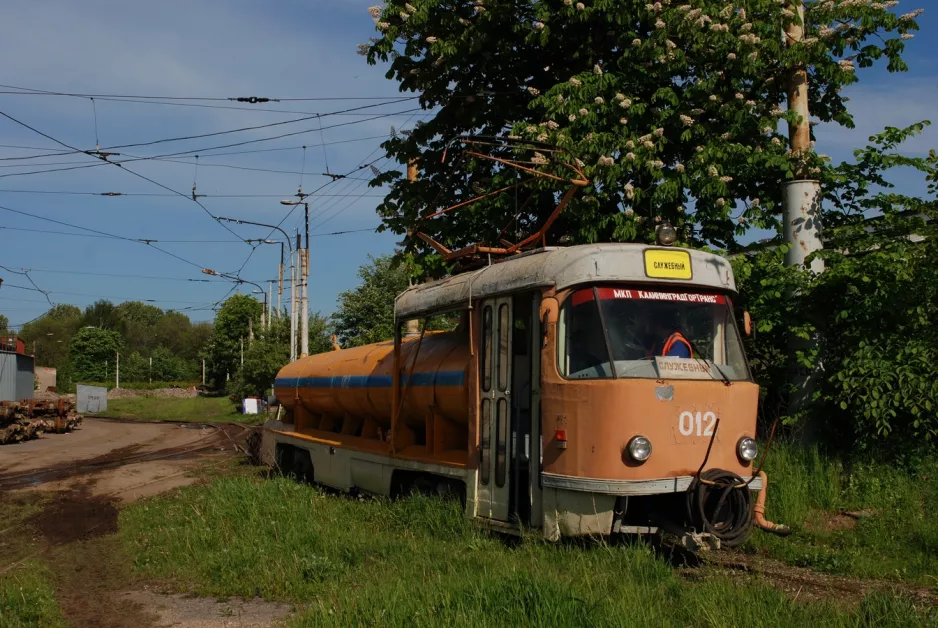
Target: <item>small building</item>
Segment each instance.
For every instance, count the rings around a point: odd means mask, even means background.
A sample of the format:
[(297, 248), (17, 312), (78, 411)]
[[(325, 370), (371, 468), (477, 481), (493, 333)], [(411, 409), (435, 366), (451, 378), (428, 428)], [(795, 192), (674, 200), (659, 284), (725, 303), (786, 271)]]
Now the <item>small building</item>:
[(14, 336), (0, 336), (0, 401), (15, 401), (33, 398), (35, 371), (35, 362), (34, 357), (26, 354), (25, 342)]

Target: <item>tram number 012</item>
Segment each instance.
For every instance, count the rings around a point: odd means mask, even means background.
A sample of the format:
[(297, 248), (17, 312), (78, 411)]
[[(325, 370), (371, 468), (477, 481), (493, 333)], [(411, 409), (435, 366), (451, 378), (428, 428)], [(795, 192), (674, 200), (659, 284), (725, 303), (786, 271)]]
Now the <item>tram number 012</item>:
[(716, 420), (716, 414), (710, 411), (693, 413), (689, 411), (685, 411), (680, 414), (679, 423), (679, 430), (682, 435), (687, 436), (694, 435), (708, 437), (712, 436)]

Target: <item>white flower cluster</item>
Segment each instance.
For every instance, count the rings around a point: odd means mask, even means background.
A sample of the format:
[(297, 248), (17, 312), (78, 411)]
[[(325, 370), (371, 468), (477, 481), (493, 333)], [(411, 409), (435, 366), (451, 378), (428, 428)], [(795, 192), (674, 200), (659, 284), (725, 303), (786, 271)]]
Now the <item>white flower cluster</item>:
[(634, 187), (631, 183), (627, 183), (624, 187), (624, 191), (627, 198), (631, 201), (634, 197)]
[(541, 165), (545, 165), (549, 163), (547, 158), (543, 154), (539, 152), (535, 152), (531, 160), (533, 164)]
[(544, 23), (539, 21), (535, 21), (532, 25), (535, 30), (541, 30), (545, 27)]
[(538, 96), (540, 93), (538, 89), (532, 86), (530, 86), (526, 88), (529, 94), (533, 96)]
[(575, 77), (571, 77), (568, 82), (575, 87), (578, 87), (582, 86), (582, 82), (578, 79)]
[(849, 59), (843, 59), (837, 62), (840, 69), (847, 72), (851, 72), (855, 71), (855, 66), (853, 61)]
[(900, 22), (907, 22), (916, 19), (924, 13), (924, 9), (918, 9), (903, 15), (899, 17)]
[(559, 124), (553, 120), (550, 120), (546, 122), (546, 126), (551, 130), (555, 130), (559, 128)]
[(430, 36), (426, 38), (426, 42), (432, 44), (438, 41), (438, 38), (434, 36)]
[(683, 163), (677, 163), (675, 166), (675, 170), (680, 173), (684, 173), (685, 171), (685, 167)]
[(383, 7), (376, 5), (369, 7), (368, 12), (373, 19), (377, 20), (381, 15), (383, 11)]
[(709, 176), (712, 177), (717, 177), (718, 175), (718, 171), (716, 167), (712, 165), (710, 166), (709, 166), (707, 171)]
[(681, 114), (683, 115), (680, 115), (680, 119), (684, 126), (688, 126), (688, 127), (693, 125), (694, 121), (692, 117), (685, 115)]
[(612, 166), (615, 162), (612, 157), (605, 156), (601, 156), (598, 161), (598, 165), (603, 166)]
[(605, 101), (604, 100), (601, 96), (597, 96), (594, 100), (595, 104), (600, 105), (604, 104)]

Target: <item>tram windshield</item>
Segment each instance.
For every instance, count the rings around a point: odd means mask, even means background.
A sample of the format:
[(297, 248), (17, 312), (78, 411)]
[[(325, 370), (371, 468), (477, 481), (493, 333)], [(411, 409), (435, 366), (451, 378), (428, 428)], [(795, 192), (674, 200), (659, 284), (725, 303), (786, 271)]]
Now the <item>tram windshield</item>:
[(561, 374), (568, 379), (636, 378), (713, 380), (730, 382), (750, 380), (750, 375), (729, 299), (724, 295), (711, 293), (627, 288), (603, 286), (578, 290), (566, 299), (561, 310), (558, 355)]

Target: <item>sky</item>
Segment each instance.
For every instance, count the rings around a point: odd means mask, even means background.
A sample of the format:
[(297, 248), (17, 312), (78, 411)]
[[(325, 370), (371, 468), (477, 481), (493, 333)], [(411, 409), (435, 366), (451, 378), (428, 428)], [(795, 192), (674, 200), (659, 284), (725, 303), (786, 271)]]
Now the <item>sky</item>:
[[(102, 298), (112, 301), (141, 300), (187, 313), (194, 320), (212, 320), (212, 306), (232, 292), (233, 283), (203, 274), (201, 268), (239, 275), (265, 288), (277, 277), (280, 245), (248, 246), (243, 239), (269, 237), (271, 229), (215, 221), (211, 215), (277, 225), (289, 233), (303, 225), (303, 209), (281, 205), (301, 188), (310, 195), (310, 307), (314, 312), (333, 313), (339, 293), (356, 286), (358, 269), (370, 256), (393, 252), (397, 236), (374, 233), (382, 191), (367, 186), (372, 161), (377, 169), (393, 168), (378, 145), (392, 130), (409, 128), (424, 115), (414, 101), (390, 102), (405, 97), (385, 75), (386, 66), (368, 66), (355, 47), (373, 35), (374, 24), (366, 10), (373, 0), (166, 0), (148, 3), (95, 0), (4, 0), (0, 12), (0, 93), (17, 88), (100, 95), (97, 99), (43, 95), (0, 94), (0, 111), (35, 130), (0, 116), (0, 265), (15, 271), (30, 269), (28, 276), (0, 269), (0, 310), (15, 326), (41, 315), (53, 302), (84, 306)], [(879, 69), (861, 71), (861, 82), (848, 91), (858, 128), (817, 127), (818, 151), (840, 161), (886, 125), (900, 126), (935, 117), (938, 84), (938, 9), (921, 16), (922, 33), (907, 45), (910, 73), (892, 76)], [(53, 140), (87, 151), (288, 121), (304, 117), (311, 120), (211, 137), (113, 149), (122, 159), (185, 152), (166, 161), (145, 160), (117, 168), (83, 154), (48, 155), (69, 150)], [(283, 100), (256, 104), (211, 100), (115, 102), (106, 95), (200, 98), (265, 97)], [(938, 145), (938, 126), (907, 145), (907, 152), (921, 154)], [(918, 179), (906, 174), (896, 180), (913, 192), (923, 189)], [(927, 2), (907, 0), (896, 10), (909, 11)], [(347, 174), (351, 177), (334, 181), (321, 173)], [(2, 158), (49, 155), (23, 162)], [(290, 132), (303, 132), (275, 140), (255, 141)], [(258, 289), (245, 283), (234, 289), (247, 293)], [(199, 196), (201, 206), (191, 199), (193, 183)], [(206, 150), (249, 140), (242, 146)], [(113, 191), (129, 196), (99, 196)]]

